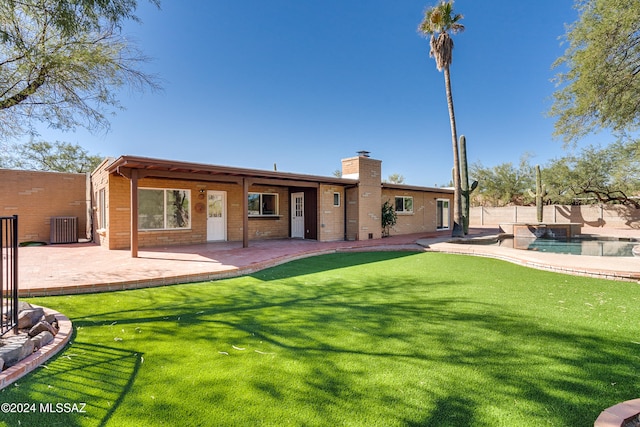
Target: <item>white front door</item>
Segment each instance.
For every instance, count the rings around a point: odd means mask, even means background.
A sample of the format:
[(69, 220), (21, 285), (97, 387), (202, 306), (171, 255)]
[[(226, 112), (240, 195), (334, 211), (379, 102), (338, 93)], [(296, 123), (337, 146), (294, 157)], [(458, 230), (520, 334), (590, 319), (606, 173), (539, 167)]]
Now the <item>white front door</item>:
[(292, 193), (291, 198), (291, 238), (304, 238), (305, 234), (304, 213), (304, 195), (303, 191), (298, 193)]
[(207, 241), (226, 241), (226, 192), (222, 191), (207, 191)]

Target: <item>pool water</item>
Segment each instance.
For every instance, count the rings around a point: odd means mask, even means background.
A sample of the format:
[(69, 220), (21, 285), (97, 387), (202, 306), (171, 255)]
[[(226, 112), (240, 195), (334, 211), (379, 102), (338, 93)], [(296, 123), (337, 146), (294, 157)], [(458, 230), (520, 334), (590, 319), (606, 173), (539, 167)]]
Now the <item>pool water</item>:
[(506, 237), (498, 240), (497, 245), (503, 247), (536, 251), (545, 252), (566, 254), (596, 256), (629, 257), (634, 257), (633, 248), (637, 246), (640, 248), (640, 242), (636, 241), (613, 239), (601, 239), (583, 238), (560, 240), (537, 238)]

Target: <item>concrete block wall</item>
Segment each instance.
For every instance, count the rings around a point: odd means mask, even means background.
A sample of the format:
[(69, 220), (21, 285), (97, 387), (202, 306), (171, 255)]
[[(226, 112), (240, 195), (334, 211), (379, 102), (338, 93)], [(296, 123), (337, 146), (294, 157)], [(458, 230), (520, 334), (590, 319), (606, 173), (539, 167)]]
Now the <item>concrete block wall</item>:
[(0, 216), (9, 216), (18, 215), (18, 236), (19, 242), (33, 241), (50, 242), (50, 217), (64, 216), (77, 217), (78, 239), (87, 238), (87, 220), (89, 205), (87, 199), (86, 185), (87, 179), (86, 174), (31, 171), (0, 169)]

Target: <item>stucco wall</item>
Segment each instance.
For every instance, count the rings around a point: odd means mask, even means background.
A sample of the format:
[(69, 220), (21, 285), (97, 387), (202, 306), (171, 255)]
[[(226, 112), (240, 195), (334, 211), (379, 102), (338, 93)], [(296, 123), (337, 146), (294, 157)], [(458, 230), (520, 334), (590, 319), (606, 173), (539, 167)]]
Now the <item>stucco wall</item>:
[(30, 171), (0, 169), (0, 216), (9, 216), (18, 215), (18, 234), (19, 242), (34, 241), (50, 242), (50, 229), (51, 217), (66, 216), (77, 217), (77, 230), (79, 239), (87, 238), (87, 221), (88, 207), (86, 189), (87, 176), (84, 174)]
[[(587, 205), (579, 206), (549, 205), (544, 207), (543, 221), (553, 223), (579, 223), (589, 227), (631, 228), (640, 229), (640, 210), (618, 205)], [(507, 207), (473, 207), (470, 211), (470, 226), (497, 226), (502, 223), (527, 222), (537, 222), (536, 206), (511, 206)]]

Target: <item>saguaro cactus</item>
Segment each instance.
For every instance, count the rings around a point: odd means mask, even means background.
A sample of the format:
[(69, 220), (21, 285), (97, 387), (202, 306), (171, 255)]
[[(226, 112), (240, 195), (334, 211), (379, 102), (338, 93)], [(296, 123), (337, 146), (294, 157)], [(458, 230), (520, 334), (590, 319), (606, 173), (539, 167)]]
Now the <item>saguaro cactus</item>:
[(462, 195), (461, 205), (463, 216), (463, 225), (464, 235), (468, 234), (470, 210), (470, 194), (474, 191), (478, 184), (476, 180), (469, 187), (468, 172), (468, 168), (466, 146), (466, 137), (462, 134), (459, 139), (460, 153), (460, 163), (461, 169), (460, 173), (461, 181), (461, 197)]
[(542, 224), (543, 220), (543, 206), (544, 198), (547, 194), (546, 186), (542, 183), (540, 166), (536, 164), (535, 168), (536, 172), (536, 192), (529, 190), (529, 194), (533, 197), (535, 197), (536, 205), (537, 221)]

